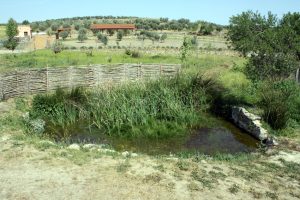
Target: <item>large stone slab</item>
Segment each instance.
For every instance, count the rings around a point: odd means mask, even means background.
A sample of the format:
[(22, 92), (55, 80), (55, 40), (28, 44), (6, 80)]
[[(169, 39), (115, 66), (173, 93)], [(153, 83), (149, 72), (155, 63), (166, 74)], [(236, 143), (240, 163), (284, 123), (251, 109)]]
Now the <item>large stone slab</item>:
[(235, 124), (239, 127), (243, 129), (249, 133), (254, 137), (262, 141), (263, 141), (267, 142), (269, 139), (267, 130), (262, 127), (261, 121), (261, 117), (260, 117), (249, 112), (244, 108), (240, 107), (233, 107), (232, 110), (232, 118)]

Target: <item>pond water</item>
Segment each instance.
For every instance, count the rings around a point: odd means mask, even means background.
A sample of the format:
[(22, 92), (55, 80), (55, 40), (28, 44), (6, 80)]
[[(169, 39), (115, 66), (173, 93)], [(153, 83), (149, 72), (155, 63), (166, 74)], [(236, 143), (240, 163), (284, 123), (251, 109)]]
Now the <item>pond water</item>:
[[(255, 139), (229, 122), (221, 120), (220, 124), (213, 128), (202, 128), (193, 131), (185, 136), (180, 136), (164, 139), (153, 139), (141, 138), (131, 139), (119, 137), (110, 137), (102, 133), (98, 129), (90, 127), (83, 123), (80, 123), (68, 131), (73, 133), (65, 140), (70, 143), (90, 143), (105, 144), (118, 151), (130, 151), (138, 153), (145, 153), (151, 155), (159, 155), (174, 154), (182, 152), (197, 152), (209, 155), (213, 155), (217, 153), (232, 153), (230, 154), (255, 151), (259, 145), (259, 141)], [(57, 140), (62, 139), (57, 137)]]

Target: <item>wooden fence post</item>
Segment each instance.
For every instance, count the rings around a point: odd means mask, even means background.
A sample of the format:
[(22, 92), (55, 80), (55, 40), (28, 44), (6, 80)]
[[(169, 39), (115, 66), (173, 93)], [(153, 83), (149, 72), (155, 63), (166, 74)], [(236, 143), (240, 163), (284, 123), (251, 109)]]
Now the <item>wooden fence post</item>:
[(48, 92), (49, 88), (49, 84), (48, 71), (48, 64), (46, 67), (46, 92)]
[[(19, 92), (19, 82), (18, 84), (19, 80), (18, 76), (18, 72), (19, 71), (15, 70), (16, 76), (16, 92), (15, 96), (18, 96)], [(14, 96), (14, 95), (13, 94), (13, 96)]]
[(158, 66), (160, 67), (160, 78), (162, 75), (162, 65)]

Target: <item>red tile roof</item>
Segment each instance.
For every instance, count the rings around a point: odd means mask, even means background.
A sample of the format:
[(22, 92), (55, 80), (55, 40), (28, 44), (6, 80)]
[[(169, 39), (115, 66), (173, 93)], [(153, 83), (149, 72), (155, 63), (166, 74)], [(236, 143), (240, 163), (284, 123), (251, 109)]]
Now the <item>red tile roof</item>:
[(101, 29), (99, 30), (104, 29), (135, 29), (135, 25), (133, 24), (92, 24), (90, 28), (93, 29)]

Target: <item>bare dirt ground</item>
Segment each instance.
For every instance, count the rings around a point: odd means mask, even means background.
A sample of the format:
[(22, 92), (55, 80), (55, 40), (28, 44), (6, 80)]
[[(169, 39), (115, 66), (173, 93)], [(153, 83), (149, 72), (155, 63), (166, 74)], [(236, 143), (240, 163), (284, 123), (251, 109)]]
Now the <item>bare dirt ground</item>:
[[(209, 199), (300, 199), (300, 154), (297, 150), (299, 144), (291, 142), (277, 148), (244, 156), (212, 158), (201, 156), (195, 156), (187, 158), (180, 158), (172, 156), (164, 156), (156, 157), (144, 155), (131, 156), (111, 151), (105, 151), (99, 148), (87, 149), (82, 147), (78, 150), (70, 149), (66, 146), (53, 143), (31, 135), (25, 135), (19, 130), (18, 125), (10, 116), (17, 116), (23, 113), (11, 111), (14, 110), (12, 102), (0, 102), (0, 109), (0, 194), (0, 199), (82, 199)], [(15, 123), (15, 127), (10, 126)]]

